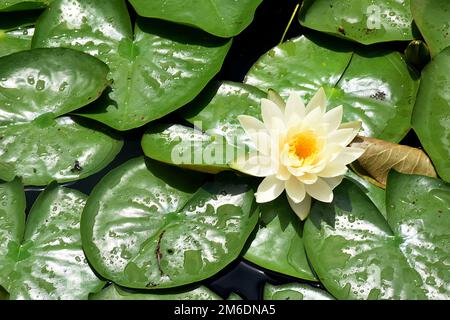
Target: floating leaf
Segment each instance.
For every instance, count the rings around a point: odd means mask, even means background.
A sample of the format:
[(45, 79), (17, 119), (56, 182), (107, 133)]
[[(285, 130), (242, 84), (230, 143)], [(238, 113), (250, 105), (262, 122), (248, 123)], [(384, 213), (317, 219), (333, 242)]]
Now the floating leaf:
[(249, 150), (248, 139), (238, 120), (238, 115), (245, 114), (261, 118), (260, 100), (268, 95), (251, 86), (232, 82), (214, 82), (206, 88), (202, 94), (184, 108), (180, 110), (179, 114), (193, 125), (196, 129), (182, 125), (161, 125), (151, 126), (144, 135), (142, 142), (144, 153), (151, 158), (163, 162), (204, 172), (215, 173), (229, 169), (229, 165), (241, 154), (243, 154)]
[(245, 82), (264, 90), (271, 88), (278, 92), (285, 98), (293, 91), (298, 92), (307, 102), (320, 87), (325, 87), (330, 106), (335, 107), (342, 104), (344, 108), (344, 117), (346, 121), (352, 121), (359, 120), (363, 122), (361, 135), (373, 137), (394, 142), (400, 141), (409, 130), (413, 106), (419, 83), (417, 75), (408, 67), (403, 58), (398, 52), (387, 51), (378, 49), (358, 48), (352, 54), (352, 46), (346, 42), (339, 42), (320, 36), (314, 36), (308, 37), (303, 36), (286, 42), (276, 47), (260, 58), (247, 75)]
[(450, 75), (448, 71), (450, 68), (450, 48), (447, 48), (434, 58), (430, 64), (422, 71), (422, 76), (421, 83), (414, 111), (412, 125), (419, 138), (422, 145), (432, 160), (435, 167), (438, 173), (443, 180), (450, 182)]
[(410, 0), (379, 0), (375, 2), (372, 0), (361, 0), (357, 1), (347, 0), (312, 0), (304, 1), (299, 15), (300, 23), (304, 26), (316, 30), (338, 36), (342, 38), (353, 40), (363, 44), (370, 44), (382, 42), (411, 40), (414, 39), (412, 24), (412, 17), (410, 9)]
[(315, 288), (309, 285), (304, 284), (294, 283), (283, 285), (275, 286), (267, 283), (264, 288), (264, 300), (334, 300), (334, 298), (325, 291), (321, 289)]
[(411, 9), (414, 20), (417, 26), (424, 38), (430, 50), (432, 56), (434, 56), (450, 45), (450, 21), (449, 17), (450, 13), (450, 2), (447, 0), (411, 0)]
[(386, 197), (384, 189), (368, 181), (367, 177), (362, 177), (349, 169), (346, 174), (346, 177), (360, 187), (360, 188), (366, 195), (375, 205), (385, 219), (387, 215), (386, 210)]
[(0, 13), (0, 57), (24, 50), (29, 50), (31, 47), (31, 42), (34, 31), (34, 23), (37, 18), (37, 14), (33, 13), (24, 13)]
[(197, 288), (189, 290), (165, 290), (158, 293), (137, 291), (125, 290), (115, 285), (111, 285), (98, 293), (91, 295), (90, 300), (222, 300), (219, 296), (204, 286), (198, 286)]
[(100, 61), (88, 55), (69, 49), (36, 49), (17, 53), (0, 58), (0, 179), (10, 180), (15, 176), (20, 176), (26, 185), (45, 185), (54, 180), (61, 182), (76, 180), (90, 175), (100, 170), (110, 162), (120, 150), (122, 142), (97, 125), (86, 121), (81, 121), (68, 117), (58, 117), (83, 106), (95, 100), (109, 83), (106, 78), (108, 67)]
[(388, 178), (386, 195), (387, 221), (359, 187), (348, 181), (344, 181), (335, 191), (333, 204), (316, 203), (305, 225), (304, 238), (307, 254), (319, 278), (331, 294), (339, 299), (448, 299), (450, 295), (448, 284), (450, 280), (450, 270), (447, 265), (450, 221), (450, 186), (435, 178), (411, 175), (403, 175), (392, 170)]
[(17, 11), (30, 10), (43, 8), (49, 4), (51, 0), (5, 0), (1, 2), (0, 3), (0, 12), (4, 11), (6, 12)]
[(227, 158), (226, 148), (229, 147), (224, 139), (216, 136), (210, 136), (197, 129), (176, 124), (172, 125), (152, 125), (144, 134), (142, 141), (142, 147), (145, 155), (155, 160), (169, 164), (173, 164), (185, 168), (208, 173), (217, 173), (229, 169), (228, 163), (234, 159), (232, 154)]
[[(111, 90), (92, 106), (83, 110), (80, 115), (99, 121), (119, 130), (126, 130), (139, 127), (153, 120), (160, 118), (190, 102), (206, 85), (220, 69), (231, 44), (230, 40), (215, 38), (201, 31), (154, 20), (137, 19), (133, 36), (130, 19), (125, 1), (121, 0), (100, 1), (92, 0), (58, 0), (53, 2), (49, 9), (42, 15), (37, 24), (33, 43), (33, 47), (68, 47), (88, 53), (97, 57), (109, 66), (111, 71), (109, 76), (113, 81)], [(77, 22), (73, 21), (72, 16), (77, 16)], [(65, 13), (71, 11), (72, 17)]]
[(261, 4), (262, 0), (242, 0), (232, 2), (228, 0), (208, 0), (210, 1), (197, 0), (189, 1), (189, 3), (183, 3), (177, 0), (154, 0), (150, 1), (142, 0), (130, 0), (137, 13), (141, 16), (161, 19), (197, 27), (217, 36), (228, 38), (235, 36), (242, 32), (252, 21), (257, 7)]
[(98, 291), (103, 285), (90, 268), (82, 251), (79, 226), (81, 213), (87, 197), (76, 191), (51, 185), (39, 196), (34, 205), (25, 224), (25, 197), (22, 185), (16, 180), (10, 183), (0, 185), (0, 199), (2, 199), (0, 210), (0, 283), (9, 293), (11, 300), (24, 299), (38, 300), (75, 299), (87, 299), (89, 293)]
[(352, 147), (360, 148), (365, 150), (364, 154), (357, 160), (361, 167), (373, 178), (383, 186), (385, 186), (388, 174), (391, 169), (395, 169), (399, 173), (412, 174), (436, 177), (436, 173), (430, 160), (426, 154), (420, 149), (388, 142), (382, 140), (360, 136), (357, 136), (350, 145)]
[(258, 219), (254, 206), (254, 198), (252, 189), (246, 181), (233, 175), (219, 175), (214, 180), (200, 187), (201, 181), (197, 175), (172, 167), (141, 158), (136, 158), (110, 172), (94, 189), (84, 211), (82, 221), (82, 231), (83, 245), (89, 260), (94, 268), (104, 277), (124, 286), (132, 288), (165, 288), (179, 286), (205, 279), (215, 274), (237, 258)]
[(244, 254), (245, 259), (264, 268), (287, 275), (308, 280), (317, 280), (310, 268), (304, 248), (303, 239), (303, 224), (295, 213), (293, 212), (284, 196), (280, 196), (275, 200), (269, 203), (260, 205), (261, 215), (258, 230), (254, 237), (250, 239), (249, 247)]

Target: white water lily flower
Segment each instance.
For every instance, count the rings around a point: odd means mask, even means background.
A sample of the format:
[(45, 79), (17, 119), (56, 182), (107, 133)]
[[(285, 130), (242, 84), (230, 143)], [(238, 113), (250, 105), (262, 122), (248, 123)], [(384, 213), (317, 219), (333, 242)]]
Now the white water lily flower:
[(311, 197), (323, 202), (333, 202), (333, 189), (340, 184), (347, 170), (347, 165), (357, 159), (364, 153), (363, 149), (346, 146), (357, 136), (361, 126), (361, 122), (355, 122), (342, 124), (343, 108), (339, 106), (326, 112), (327, 99), (324, 90), (320, 89), (314, 96), (306, 107), (301, 97), (294, 92), (290, 95), (285, 106), (278, 102), (267, 99), (262, 99), (261, 106), (263, 122), (251, 116), (242, 115), (237, 118), (250, 139), (255, 151), (249, 157), (238, 159), (235, 166), (238, 170), (251, 175), (265, 178), (259, 186), (256, 195), (256, 202), (261, 203), (271, 202), (285, 191), (290, 205), (296, 214), (303, 220), (308, 216), (311, 205)]

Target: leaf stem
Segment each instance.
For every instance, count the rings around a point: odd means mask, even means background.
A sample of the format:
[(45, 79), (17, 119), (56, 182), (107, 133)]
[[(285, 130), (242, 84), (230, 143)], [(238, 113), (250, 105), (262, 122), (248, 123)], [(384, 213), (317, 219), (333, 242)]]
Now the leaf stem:
[(283, 43), (287, 33), (293, 21), (298, 10), (300, 6), (300, 3), (298, 3), (295, 8), (290, 19), (288, 24), (285, 30), (284, 31), (283, 35), (280, 41), (280, 44)]

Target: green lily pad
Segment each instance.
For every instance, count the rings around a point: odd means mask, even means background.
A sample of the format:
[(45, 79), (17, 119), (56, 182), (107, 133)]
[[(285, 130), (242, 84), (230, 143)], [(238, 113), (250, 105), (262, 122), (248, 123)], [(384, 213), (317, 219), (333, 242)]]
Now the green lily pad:
[(0, 283), (9, 293), (11, 300), (24, 299), (40, 300), (73, 299), (87, 299), (89, 293), (98, 291), (104, 283), (98, 279), (88, 265), (82, 250), (79, 225), (82, 211), (87, 197), (79, 192), (54, 185), (49, 186), (38, 198), (32, 208), (28, 219), (25, 224), (25, 197), (22, 185), (16, 180), (10, 183), (0, 185), (0, 196), (2, 200), (0, 210)]
[(414, 20), (417, 26), (424, 38), (430, 50), (432, 56), (434, 56), (450, 45), (450, 21), (449, 17), (450, 13), (450, 2), (446, 0), (411, 0), (411, 9)]
[(253, 20), (256, 9), (262, 2), (262, 0), (243, 0), (231, 2), (228, 0), (211, 0), (207, 1), (201, 0), (195, 0), (185, 3), (175, 0), (155, 0), (151, 1), (141, 0), (130, 0), (137, 13), (141, 16), (161, 19), (178, 23), (197, 27), (217, 36), (227, 38), (235, 36), (242, 32)]
[(371, 183), (362, 177), (361, 177), (352, 171), (348, 169), (346, 176), (361, 188), (361, 189), (366, 195), (374, 204), (383, 216), (385, 219), (387, 215), (386, 208), (386, 197), (385, 190)]
[(229, 164), (233, 162), (239, 154), (249, 151), (248, 139), (238, 120), (238, 115), (247, 114), (261, 119), (260, 100), (268, 95), (249, 85), (225, 81), (212, 83), (192, 102), (179, 111), (179, 115), (192, 124), (195, 128), (175, 124), (151, 126), (144, 135), (142, 142), (144, 153), (151, 158), (163, 162), (203, 172), (214, 173), (230, 169)]
[(6, 11), (4, 12), (19, 11), (27, 10), (40, 9), (46, 7), (51, 1), (52, 0), (5, 0), (1, 2), (0, 3), (0, 12)]
[(37, 14), (33, 12), (29, 12), (25, 13), (21, 12), (22, 13), (0, 13), (0, 57), (8, 55), (13, 53), (30, 49), (32, 37), (34, 33), (34, 24), (37, 18)]
[(334, 300), (334, 298), (325, 291), (305, 284), (294, 283), (283, 285), (275, 286), (267, 283), (264, 288), (264, 300)]
[(197, 129), (177, 124), (161, 125), (153, 125), (147, 130), (143, 136), (141, 144), (145, 155), (155, 160), (169, 164), (202, 172), (211, 173), (217, 173), (229, 169), (228, 164), (233, 158), (233, 154), (228, 158), (226, 152), (227, 142), (219, 137), (211, 136)]
[(54, 180), (61, 182), (70, 181), (89, 176), (105, 167), (121, 149), (122, 142), (103, 128), (86, 120), (82, 121), (67, 117), (59, 117), (89, 103), (97, 98), (108, 84), (106, 77), (108, 70), (107, 66), (100, 61), (88, 55), (69, 49), (37, 49), (20, 52), (0, 58), (0, 179), (10, 180), (19, 175), (26, 185), (45, 185)]
[(248, 182), (231, 174), (230, 176), (219, 175), (213, 181), (202, 186), (201, 176), (173, 167), (140, 158), (136, 158), (112, 171), (94, 188), (84, 211), (82, 221), (82, 231), (83, 245), (88, 258), (94, 268), (103, 276), (122, 286), (133, 288), (166, 288), (184, 285), (205, 279), (215, 274), (237, 258), (258, 219), (254, 206), (253, 192)]
[(309, 258), (322, 283), (337, 299), (448, 299), (450, 295), (448, 287), (450, 276), (448, 265), (448, 253), (450, 218), (450, 186), (435, 178), (401, 174), (394, 171), (388, 176), (386, 196), (387, 221), (358, 186), (346, 180), (335, 190), (334, 202), (330, 204), (318, 203), (314, 205), (310, 216), (305, 224), (304, 235), (305, 246)]
[(222, 298), (204, 286), (198, 286), (197, 288), (189, 290), (164, 290), (159, 293), (138, 291), (134, 292), (129, 290), (125, 290), (115, 285), (111, 285), (98, 293), (91, 295), (90, 300), (222, 300)]
[[(99, 121), (118, 130), (126, 130), (139, 127), (153, 120), (160, 118), (190, 102), (206, 85), (220, 69), (231, 44), (230, 40), (215, 38), (201, 31), (160, 21), (137, 19), (134, 35), (125, 1), (121, 0), (100, 1), (92, 0), (57, 0), (52, 3), (49, 9), (39, 19), (33, 41), (33, 47), (68, 47), (91, 54), (108, 64), (111, 71), (109, 76), (113, 81), (110, 92), (106, 94), (93, 105), (79, 112), (80, 115)], [(63, 13), (70, 11), (76, 17), (78, 22), (72, 21), (72, 17)]]
[(293, 91), (298, 92), (307, 102), (320, 87), (325, 88), (331, 108), (342, 104), (344, 108), (344, 119), (348, 121), (361, 120), (363, 124), (361, 134), (364, 135), (394, 142), (400, 141), (409, 130), (411, 117), (415, 99), (419, 84), (418, 76), (408, 67), (400, 53), (376, 49), (358, 49), (353, 52), (350, 44), (346, 42), (337, 42), (323, 37), (313, 36), (308, 37), (303, 36), (286, 42), (276, 47), (261, 57), (248, 73), (245, 82), (264, 90), (271, 88), (280, 93), (285, 98)]
[(375, 2), (372, 0), (361, 0), (357, 1), (347, 0), (312, 0), (304, 1), (299, 16), (300, 23), (304, 26), (319, 31), (327, 33), (343, 38), (348, 39), (364, 44), (370, 44), (382, 42), (413, 40), (414, 36), (412, 25), (412, 15), (410, 9), (410, 0), (381, 0)]
[(431, 158), (438, 173), (443, 180), (450, 182), (450, 97), (450, 76), (448, 71), (450, 68), (450, 48), (447, 48), (434, 58), (425, 68), (422, 72), (422, 79), (414, 110), (412, 125), (426, 151)]
[(292, 210), (289, 205), (286, 198), (283, 196), (269, 203), (260, 205), (261, 215), (258, 230), (254, 238), (250, 238), (249, 247), (244, 254), (245, 259), (257, 265), (267, 269), (287, 275), (308, 280), (316, 280), (316, 279), (309, 265), (303, 243), (303, 224), (298, 217)]

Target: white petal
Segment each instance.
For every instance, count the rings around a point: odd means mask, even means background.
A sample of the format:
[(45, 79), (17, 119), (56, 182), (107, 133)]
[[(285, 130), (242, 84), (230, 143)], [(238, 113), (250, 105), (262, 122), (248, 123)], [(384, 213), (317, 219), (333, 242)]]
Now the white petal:
[(261, 99), (261, 112), (264, 123), (266, 127), (269, 131), (274, 130), (281, 130), (280, 125), (284, 124), (284, 115), (282, 111), (275, 103), (270, 100), (266, 99)]
[(269, 202), (275, 199), (284, 191), (284, 187), (285, 183), (274, 176), (269, 176), (264, 179), (259, 186), (255, 195), (257, 203), (264, 203)]
[(260, 131), (257, 131), (253, 132), (249, 132), (249, 136), (253, 145), (261, 154), (270, 156), (271, 144), (271, 138), (268, 134), (268, 133)]
[(239, 158), (233, 163), (231, 164), (231, 168), (244, 173), (250, 175), (258, 177), (264, 177), (272, 175), (276, 173), (277, 169), (272, 160), (269, 156), (257, 155), (250, 155), (249, 157), (243, 156)]
[(339, 128), (342, 129), (350, 128), (358, 131), (360, 130), (362, 126), (362, 122), (360, 121), (354, 121), (352, 122), (342, 123)]
[(343, 113), (343, 109), (342, 105), (332, 109), (325, 114), (322, 120), (323, 122), (328, 124), (328, 132), (330, 132), (334, 131), (338, 129), (342, 121)]
[(318, 125), (316, 124), (322, 123), (322, 112), (320, 108), (315, 108), (317, 109), (314, 109), (306, 115), (302, 122), (302, 125), (303, 129), (308, 128), (313, 128)]
[(322, 179), (329, 185), (332, 190), (336, 188), (342, 181), (344, 177), (345, 176), (338, 176), (340, 177), (328, 178), (327, 178)]
[(306, 108), (306, 113), (308, 113), (317, 108), (320, 108), (322, 112), (326, 112), (327, 100), (324, 89), (320, 88), (309, 102)]
[(278, 179), (285, 181), (287, 181), (292, 176), (291, 174), (284, 165), (279, 165), (278, 171), (276, 175)]
[(333, 144), (337, 144), (342, 146), (346, 146), (347, 145), (355, 138), (358, 133), (358, 132), (353, 129), (349, 128), (344, 128), (346, 129), (340, 129), (330, 133), (327, 139), (327, 142)]
[(318, 176), (326, 178), (331, 178), (343, 175), (348, 171), (347, 166), (340, 163), (332, 162), (327, 164), (327, 165), (322, 171), (318, 173)]
[(291, 93), (288, 99), (286, 104), (285, 115), (285, 122), (289, 124), (297, 122), (304, 118), (305, 114), (305, 107), (304, 103), (302, 99), (298, 94), (293, 92), (294, 93)]
[(347, 147), (340, 153), (339, 154), (334, 161), (344, 165), (350, 164), (351, 163), (358, 159), (365, 151), (364, 149), (352, 147)]
[(305, 185), (306, 191), (310, 196), (320, 201), (325, 202), (332, 202), (333, 198), (333, 193), (330, 187), (323, 179), (319, 178), (314, 184)]
[(311, 173), (305, 173), (304, 175), (296, 177), (301, 181), (301, 182), (307, 185), (315, 184), (317, 182), (318, 178), (319, 177), (315, 174)]
[(296, 178), (292, 176), (289, 180), (285, 182), (285, 186), (286, 192), (289, 198), (296, 203), (299, 203), (304, 200), (306, 193), (304, 184), (300, 182), (297, 178)]
[(309, 214), (310, 213), (311, 205), (311, 197), (307, 195), (306, 195), (304, 200), (303, 201), (299, 203), (295, 203), (290, 197), (288, 197), (288, 201), (292, 209), (297, 215), (301, 220), (305, 220)]
[(267, 131), (263, 122), (262, 122), (258, 119), (257, 118), (245, 115), (240, 115), (239, 114), (238, 119), (245, 132), (248, 134), (248, 132), (256, 132), (260, 131), (263, 132), (267, 132)]

